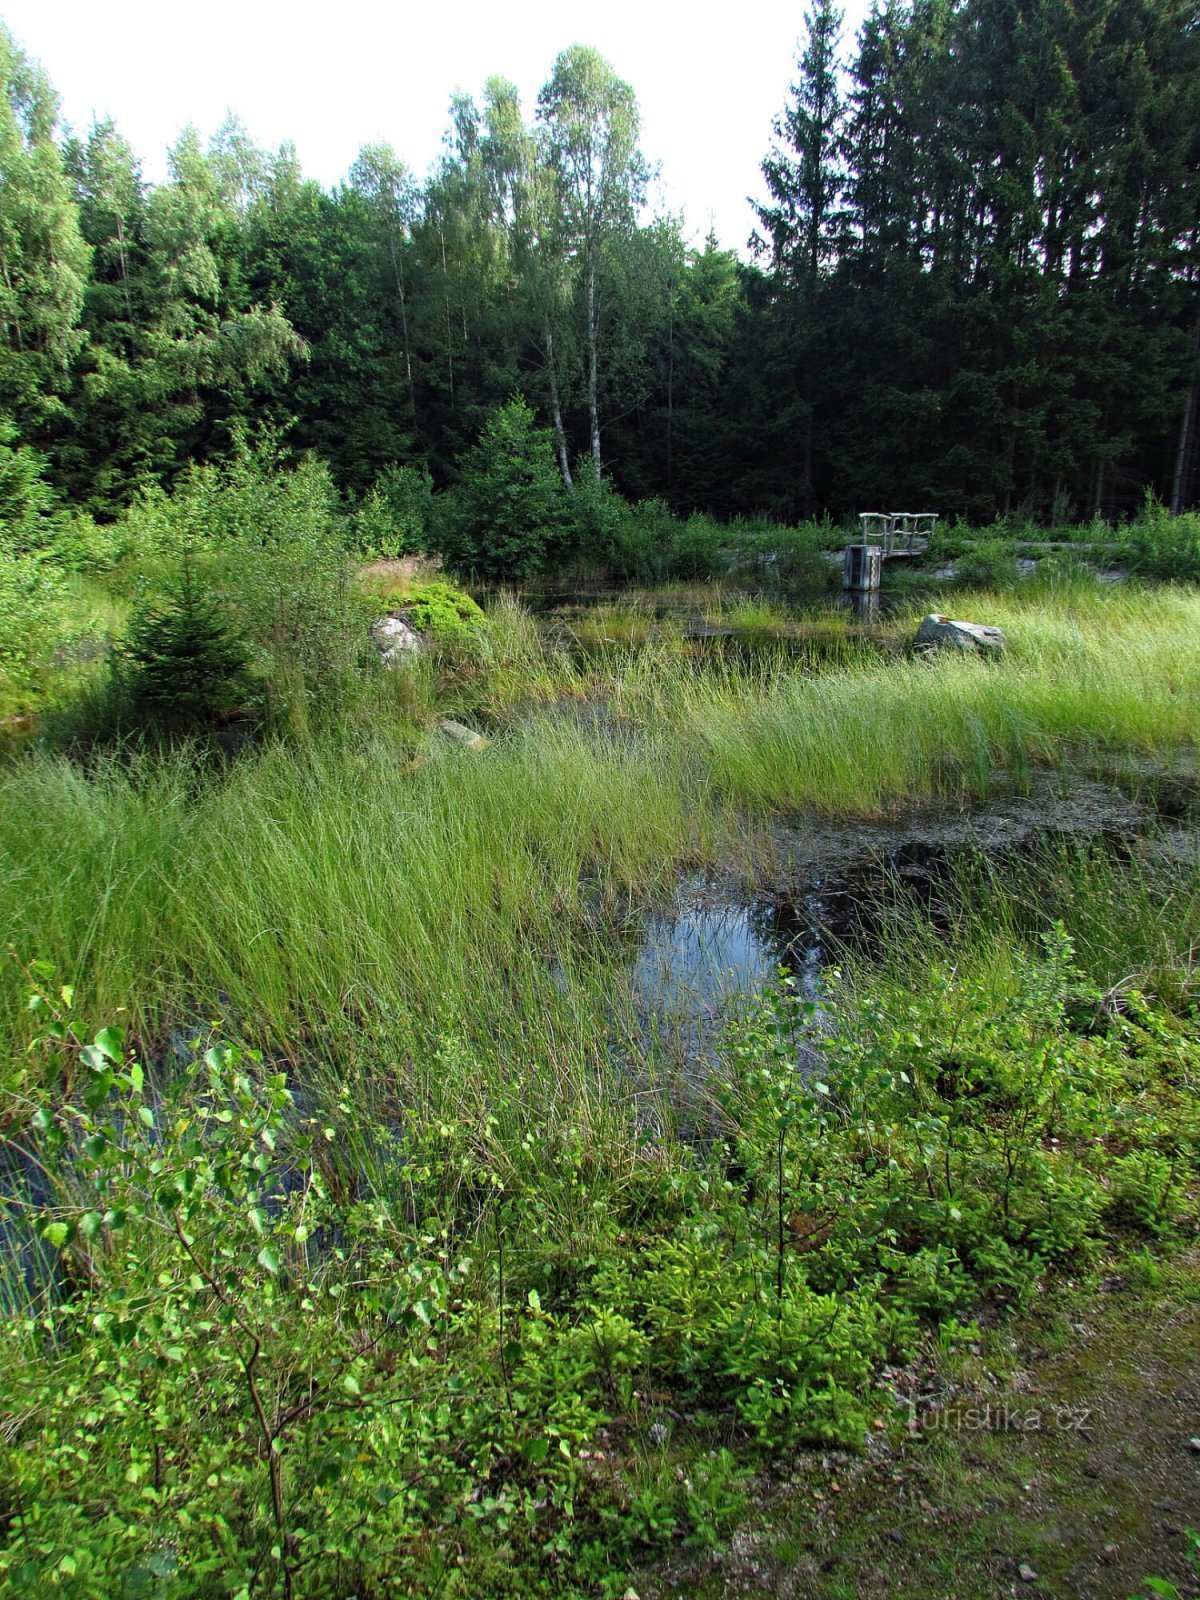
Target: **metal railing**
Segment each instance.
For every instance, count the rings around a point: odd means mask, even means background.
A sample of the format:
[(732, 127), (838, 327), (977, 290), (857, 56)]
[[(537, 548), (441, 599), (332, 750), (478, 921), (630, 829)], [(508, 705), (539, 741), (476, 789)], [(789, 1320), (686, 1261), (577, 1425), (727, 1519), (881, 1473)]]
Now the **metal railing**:
[(862, 529), (861, 542), (864, 548), (874, 543), (882, 549), (883, 557), (916, 554), (926, 548), (939, 520), (939, 513), (884, 512), (859, 513)]

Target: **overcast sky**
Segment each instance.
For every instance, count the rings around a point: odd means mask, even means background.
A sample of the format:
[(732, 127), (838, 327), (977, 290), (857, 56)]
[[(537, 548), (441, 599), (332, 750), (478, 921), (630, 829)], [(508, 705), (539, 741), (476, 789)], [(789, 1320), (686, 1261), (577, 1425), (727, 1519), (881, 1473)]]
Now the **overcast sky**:
[[(84, 131), (94, 117), (112, 116), (141, 159), (147, 179), (164, 177), (166, 148), (189, 121), (210, 135), (233, 110), (261, 146), (295, 143), (305, 173), (328, 187), (344, 177), (363, 143), (386, 140), (420, 176), (437, 157), (454, 89), (478, 96), (488, 75), (507, 76), (519, 86), (528, 116), (558, 52), (575, 42), (596, 46), (635, 90), (642, 112), (644, 154), (662, 169), (658, 206), (685, 213), (687, 231), (699, 242), (713, 221), (721, 245), (742, 250), (755, 220), (745, 196), (760, 193), (759, 164), (769, 146), (771, 120), (787, 99), (804, 4), (765, 0), (716, 12), (722, 20), (705, 23), (700, 7), (646, 0), (609, 0), (589, 9), (536, 0), (502, 4), (474, 0), (314, 3), (310, 0), (212, 0), (191, 7), (178, 0), (0, 0), (0, 14), (19, 44), (40, 60), (62, 99), (64, 119)], [(849, 42), (866, 0), (848, 0), (845, 38)]]

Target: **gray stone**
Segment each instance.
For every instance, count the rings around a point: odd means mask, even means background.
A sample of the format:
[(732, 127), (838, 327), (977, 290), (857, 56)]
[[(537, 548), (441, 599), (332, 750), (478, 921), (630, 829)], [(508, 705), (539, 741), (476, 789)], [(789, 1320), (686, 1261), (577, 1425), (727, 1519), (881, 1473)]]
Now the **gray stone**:
[(999, 628), (951, 619), (943, 614), (929, 614), (921, 622), (915, 641), (915, 648), (922, 651), (945, 648), (989, 654), (1002, 652), (1006, 646), (1005, 636)]
[(440, 732), (466, 749), (477, 750), (484, 748), (488, 743), (486, 736), (450, 718), (441, 718), (437, 725)]
[(421, 638), (400, 615), (388, 614), (376, 620), (371, 627), (371, 637), (384, 665), (390, 667), (409, 664), (424, 648)]

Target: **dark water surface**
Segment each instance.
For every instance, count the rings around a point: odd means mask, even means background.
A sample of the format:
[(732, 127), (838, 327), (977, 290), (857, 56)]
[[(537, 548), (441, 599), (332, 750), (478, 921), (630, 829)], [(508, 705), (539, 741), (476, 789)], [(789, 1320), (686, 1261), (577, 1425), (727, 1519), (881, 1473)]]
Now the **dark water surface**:
[(948, 925), (969, 883), (969, 864), (1016, 862), (1051, 844), (1097, 844), (1123, 855), (1146, 834), (1162, 835), (1163, 847), (1196, 851), (1190, 820), (1195, 798), (1190, 784), (1134, 787), (1036, 774), (1026, 793), (1001, 796), (973, 810), (933, 807), (882, 823), (848, 823), (815, 819), (777, 826), (772, 881), (751, 888), (719, 873), (691, 872), (683, 877), (670, 901), (650, 907), (640, 919), (630, 962), (630, 991), (645, 1034), (685, 1060), (710, 1057), (723, 1016), (743, 1009), (784, 971), (800, 993), (820, 1005), (823, 969), (844, 950), (869, 958), (885, 954), (889, 928), (902, 905), (918, 911), (938, 925)]

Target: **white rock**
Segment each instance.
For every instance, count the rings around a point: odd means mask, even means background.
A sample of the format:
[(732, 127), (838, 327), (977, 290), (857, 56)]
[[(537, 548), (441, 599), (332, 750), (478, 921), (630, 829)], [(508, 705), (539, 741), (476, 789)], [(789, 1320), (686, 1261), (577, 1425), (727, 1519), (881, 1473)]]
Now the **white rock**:
[(406, 664), (422, 651), (423, 643), (420, 637), (401, 617), (389, 614), (377, 619), (371, 626), (371, 637), (384, 665), (391, 667)]
[(929, 614), (921, 622), (914, 645), (919, 650), (946, 648), (983, 653), (999, 653), (1006, 648), (1006, 640), (1002, 630), (996, 627), (955, 620), (940, 614)]
[(488, 742), (486, 736), (452, 719), (442, 717), (437, 725), (440, 732), (461, 745), (464, 749), (477, 750), (484, 748)]

